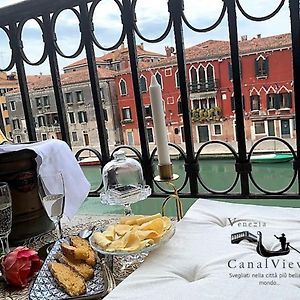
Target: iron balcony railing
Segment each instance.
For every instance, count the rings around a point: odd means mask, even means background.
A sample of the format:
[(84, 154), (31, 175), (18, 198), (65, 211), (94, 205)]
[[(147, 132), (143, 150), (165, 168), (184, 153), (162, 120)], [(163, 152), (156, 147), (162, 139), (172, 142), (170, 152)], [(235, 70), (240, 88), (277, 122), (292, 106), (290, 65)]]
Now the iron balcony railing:
[[(110, 160), (111, 156), (108, 143), (104, 112), (101, 97), (95, 55), (95, 47), (105, 51), (111, 51), (118, 48), (123, 42), (127, 42), (136, 109), (141, 150), (124, 145), (120, 147), (130, 149), (141, 162), (146, 182), (153, 188), (157, 185), (153, 196), (163, 196), (167, 191), (153, 181), (153, 169), (155, 150), (150, 152), (145, 122), (144, 106), (139, 81), (139, 73), (137, 55), (136, 35), (143, 41), (151, 43), (158, 43), (170, 36), (170, 32), (173, 28), (177, 62), (183, 125), (185, 150), (174, 144), (169, 145), (176, 150), (184, 161), (186, 175), (182, 184), (178, 189), (182, 197), (248, 198), (262, 198), (266, 199), (277, 198), (299, 198), (300, 175), (299, 177), (300, 159), (300, 35), (299, 0), (289, 0), (290, 19), (292, 43), (294, 101), (296, 120), (296, 152), (286, 141), (279, 138), (266, 138), (255, 143), (247, 154), (242, 100), (237, 25), (237, 11), (250, 21), (257, 22), (268, 20), (272, 18), (280, 11), (287, 0), (281, 0), (276, 9), (268, 15), (261, 17), (249, 15), (243, 8), (239, 0), (224, 0), (220, 14), (214, 24), (206, 28), (196, 28), (190, 23), (185, 14), (183, 0), (168, 0), (168, 21), (165, 31), (158, 37), (150, 39), (142, 35), (137, 24), (136, 8), (137, 0), (113, 0), (120, 11), (122, 26), (121, 34), (117, 42), (109, 47), (105, 47), (98, 41), (94, 32), (93, 19), (96, 8), (101, 0), (58, 0), (54, 1), (44, 0), (28, 0), (18, 4), (4, 8), (0, 10), (0, 27), (9, 38), (11, 50), (11, 60), (4, 71), (9, 71), (15, 67), (17, 71), (29, 140), (36, 141), (36, 130), (29, 95), (24, 64), (36, 66), (48, 61), (49, 63), (60, 126), (63, 140), (71, 146), (59, 72), (58, 61), (58, 56), (66, 58), (77, 58), (84, 50), (86, 55), (100, 146), (100, 152), (94, 149), (90, 150), (100, 157), (103, 166)], [(212, 141), (202, 144), (199, 150), (195, 153), (189, 97), (189, 91), (187, 80), (183, 29), (185, 25), (191, 30), (200, 34), (210, 32), (220, 25), (225, 18), (227, 22), (229, 34), (233, 89), (235, 108), (237, 152), (228, 144), (221, 141)], [(254, 180), (250, 162), (250, 158), (253, 152), (264, 140), (275, 140), (284, 143), (294, 156), (293, 171), (293, 176), (288, 186), (279, 191), (267, 191), (260, 187)], [(214, 190), (206, 186), (198, 167), (202, 162), (201, 155), (205, 147), (216, 144), (221, 145), (231, 153), (235, 160), (236, 179), (228, 189), (220, 191)], [(66, 9), (71, 10), (79, 20), (81, 40), (77, 50), (71, 55), (67, 55), (60, 49), (55, 32), (55, 27), (58, 16)], [(25, 22), (33, 18), (41, 28), (43, 40), (43, 54), (38, 61), (33, 62), (28, 59), (23, 50), (22, 37), (22, 32)], [(250, 182), (258, 188), (259, 193), (251, 193), (249, 189)], [(298, 191), (290, 194), (289, 189), (297, 181)], [(233, 189), (239, 184), (240, 192), (233, 193)], [(199, 192), (199, 182), (206, 192)], [(183, 188), (188, 188), (189, 192), (183, 192)], [(1, 117), (0, 126), (4, 128)], [(98, 195), (99, 188), (93, 194)]]
[(211, 80), (207, 81), (198, 83), (191, 83), (190, 86), (190, 92), (193, 93), (199, 93), (215, 91), (218, 89), (218, 81), (216, 80)]

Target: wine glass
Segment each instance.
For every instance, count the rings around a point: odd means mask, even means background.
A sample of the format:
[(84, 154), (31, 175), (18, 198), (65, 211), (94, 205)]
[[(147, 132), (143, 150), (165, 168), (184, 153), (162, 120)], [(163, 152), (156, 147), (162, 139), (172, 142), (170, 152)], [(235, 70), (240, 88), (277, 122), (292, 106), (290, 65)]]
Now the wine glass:
[(49, 217), (54, 223), (58, 228), (59, 238), (62, 238), (63, 236), (62, 232), (61, 219), (63, 215), (65, 202), (65, 191), (64, 180), (62, 175), (60, 172), (48, 175), (38, 175), (38, 189), (40, 198), (44, 208), (46, 212)]
[(0, 236), (1, 246), (3, 250), (6, 254), (10, 251), (8, 239), (8, 237), (11, 231), (12, 221), (12, 201), (9, 187), (7, 183), (5, 182), (0, 182)]

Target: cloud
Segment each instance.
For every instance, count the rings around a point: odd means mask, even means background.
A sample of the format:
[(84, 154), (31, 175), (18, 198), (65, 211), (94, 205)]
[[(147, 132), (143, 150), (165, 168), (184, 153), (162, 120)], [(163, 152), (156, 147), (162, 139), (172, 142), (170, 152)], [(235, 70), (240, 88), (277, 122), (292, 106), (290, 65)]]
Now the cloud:
[[(168, 9), (167, 0), (138, 0), (136, 8), (137, 25), (142, 34), (146, 37), (151, 39), (159, 37), (165, 29), (168, 21), (169, 14)], [(114, 0), (102, 0), (97, 6), (93, 19), (95, 30), (95, 34), (99, 42), (106, 47), (114, 45), (119, 38), (122, 30), (122, 23), (120, 17), (120, 11)], [(288, 2), (275, 17), (268, 21), (262, 22), (254, 22), (248, 20), (237, 10), (238, 26), (238, 36), (246, 35), (250, 38), (259, 33), (265, 36), (289, 32), (290, 31)], [(201, 28), (212, 25), (218, 18), (223, 5), (223, 0), (185, 0), (184, 12), (187, 19), (194, 27)], [(62, 12), (57, 22), (56, 31), (59, 45), (63, 51), (70, 55), (77, 49), (79, 38), (78, 18), (69, 10)], [(207, 33), (198, 33), (189, 29), (183, 24), (184, 30), (185, 46), (188, 47), (209, 39), (217, 39), (228, 40), (227, 13), (224, 18), (219, 26), (215, 29)], [(240, 0), (240, 3), (247, 13), (256, 16), (262, 16), (271, 13), (279, 4), (281, 0)], [(26, 44), (28, 44), (26, 50), (34, 60), (38, 59), (41, 54), (41, 43), (39, 30), (34, 22), (29, 22), (26, 27)], [(146, 50), (164, 53), (164, 48), (166, 45), (173, 46), (175, 45), (173, 30), (161, 43), (151, 44), (144, 42)], [(85, 51), (77, 58), (72, 60), (68, 59), (64, 59), (58, 56), (60, 68), (77, 60), (85, 56)], [(44, 74), (47, 69), (45, 65), (37, 67), (27, 67), (28, 72), (35, 72), (40, 69)], [(21, 2), (20, 0), (1, 0), (0, 7)], [(6, 47), (3, 48), (3, 42), (0, 34), (0, 51), (5, 51)], [(102, 55), (104, 51), (101, 51), (95, 47), (96, 55)], [(136, 38), (137, 43), (141, 43), (142, 39)], [(0, 54), (0, 64), (2, 59)]]

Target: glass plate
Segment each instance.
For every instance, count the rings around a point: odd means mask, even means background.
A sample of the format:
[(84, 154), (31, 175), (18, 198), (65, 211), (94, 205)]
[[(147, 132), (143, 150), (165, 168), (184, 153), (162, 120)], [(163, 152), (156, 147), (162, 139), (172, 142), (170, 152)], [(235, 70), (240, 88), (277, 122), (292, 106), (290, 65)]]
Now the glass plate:
[(54, 245), (47, 257), (43, 265), (30, 289), (29, 296), (29, 300), (46, 300), (69, 299), (82, 299), (89, 298), (94, 295), (104, 292), (104, 281), (102, 275), (102, 270), (99, 261), (94, 268), (94, 277), (90, 280), (86, 282), (87, 290), (88, 291), (84, 294), (76, 297), (72, 297), (67, 294), (59, 287), (51, 273), (48, 267), (48, 263), (55, 260), (55, 254), (60, 250), (60, 246), (62, 242), (68, 242), (68, 238), (64, 238), (57, 241)]
[[(98, 245), (97, 245), (93, 239), (93, 235), (89, 238), (90, 244), (93, 249), (98, 252), (105, 255), (120, 255), (118, 256), (125, 255), (131, 255), (136, 254), (149, 252), (157, 248), (158, 248), (170, 240), (173, 236), (175, 232), (175, 222), (171, 222), (171, 224), (170, 228), (169, 228), (161, 239), (160, 242), (152, 245), (150, 245), (140, 250), (136, 251), (127, 252), (125, 251), (109, 252), (104, 250)], [(95, 228), (95, 232), (102, 232), (106, 229), (103, 230), (103, 227)]]

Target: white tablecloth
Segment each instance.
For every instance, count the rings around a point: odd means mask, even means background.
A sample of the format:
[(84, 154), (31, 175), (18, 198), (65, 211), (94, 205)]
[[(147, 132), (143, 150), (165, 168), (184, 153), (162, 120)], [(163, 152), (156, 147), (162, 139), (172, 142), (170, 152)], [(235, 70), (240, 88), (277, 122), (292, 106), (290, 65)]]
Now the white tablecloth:
[(266, 258), (259, 255), (256, 251), (256, 244), (243, 241), (238, 244), (231, 244), (231, 234), (243, 231), (248, 231), (257, 236), (258, 229), (263, 235), (263, 243), (268, 250), (279, 250), (281, 245), (274, 235), (280, 236), (284, 232), (289, 243), (295, 248), (300, 250), (300, 208), (280, 208), (233, 204), (199, 199), (190, 209), (177, 226), (175, 235), (167, 244), (151, 253), (142, 266), (121, 283), (118, 287), (107, 296), (104, 300), (125, 300), (130, 299), (147, 300), (151, 299), (160, 300), (219, 300), (236, 299), (251, 300), (255, 299), (274, 300), (293, 300), (300, 299), (300, 254), (293, 250), (288, 255)]

